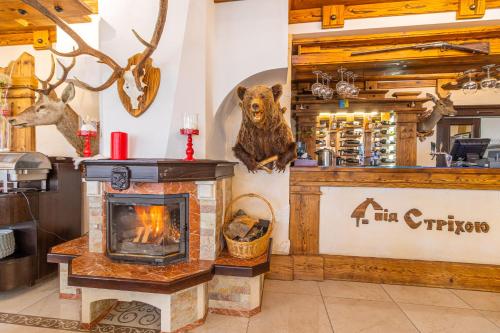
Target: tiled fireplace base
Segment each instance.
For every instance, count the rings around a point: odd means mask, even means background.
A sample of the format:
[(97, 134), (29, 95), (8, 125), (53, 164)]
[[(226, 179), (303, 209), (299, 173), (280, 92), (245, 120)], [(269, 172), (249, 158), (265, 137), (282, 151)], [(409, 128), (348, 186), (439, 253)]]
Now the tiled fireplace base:
[(227, 315), (246, 317), (250, 317), (260, 312), (262, 297), (264, 274), (258, 276), (252, 277), (224, 276), (216, 276), (208, 283), (209, 297), (209, 312)]
[(158, 308), (161, 312), (161, 333), (167, 333), (176, 332), (194, 327), (203, 324), (207, 313), (207, 283), (203, 283), (196, 286), (176, 292), (172, 294), (164, 294), (126, 291), (105, 289), (87, 288), (82, 288), (82, 328), (91, 330), (95, 324), (108, 313), (117, 301), (124, 301), (126, 302), (137, 301), (149, 304)]

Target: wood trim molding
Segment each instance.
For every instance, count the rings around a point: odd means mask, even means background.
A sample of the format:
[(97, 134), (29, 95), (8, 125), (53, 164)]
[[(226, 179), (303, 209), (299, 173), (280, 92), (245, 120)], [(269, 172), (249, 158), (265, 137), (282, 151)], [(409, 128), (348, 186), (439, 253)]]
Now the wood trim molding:
[(456, 117), (473, 116), (478, 117), (483, 116), (496, 117), (500, 117), (500, 105), (457, 105), (453, 107), (458, 111)]
[(476, 168), (429, 168), (425, 167), (411, 168), (347, 168), (291, 167), (290, 184), (293, 189), (296, 186), (310, 186), (357, 187), (409, 188), (459, 189), (478, 190), (500, 190), (500, 169)]
[[(271, 262), (271, 270), (265, 277), (269, 279), (290, 280), (292, 276), (297, 279), (321, 281), (320, 276), (325, 280), (343, 280), (376, 283), (411, 285), (457, 289), (464, 289), (500, 292), (500, 265), (493, 265), (432, 261), (397, 259), (330, 255), (306, 256), (293, 256), (273, 255)], [(308, 271), (304, 273), (304, 267)]]
[[(483, 17), (486, 9), (496, 8), (500, 7), (500, 1), (496, 0), (479, 0), (475, 7), (471, 7), (470, 0), (443, 0), (439, 1), (431, 0), (411, 0), (407, 1), (395, 0), (385, 0), (376, 2), (370, 1), (347, 0), (338, 2), (338, 5), (344, 5), (344, 10), (343, 15), (345, 19), (354, 19), (409, 15), (448, 12), (457, 12), (457, 19), (468, 19)], [(289, 24), (294, 24), (312, 22), (321, 22), (323, 19), (323, 10), (332, 2), (324, 1), (323, 6), (308, 8), (307, 3), (298, 9), (292, 4), (289, 14)], [(318, 1), (314, 1), (315, 6), (319, 6)], [(323, 28), (331, 28), (328, 25)]]
[(319, 254), (319, 225), (320, 219), (319, 215), (320, 209), (320, 200), (321, 192), (319, 186), (290, 186), (290, 217), (289, 236), (291, 245), (290, 252), (294, 254)]

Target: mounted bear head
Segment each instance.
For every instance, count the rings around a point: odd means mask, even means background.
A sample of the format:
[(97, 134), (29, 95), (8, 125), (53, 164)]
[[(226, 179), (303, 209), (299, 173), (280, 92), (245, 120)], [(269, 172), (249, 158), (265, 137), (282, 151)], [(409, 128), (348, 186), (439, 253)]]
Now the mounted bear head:
[(263, 128), (280, 122), (281, 118), (283, 112), (280, 107), (279, 100), (282, 95), (283, 89), (282, 84), (277, 84), (270, 88), (265, 86), (259, 85), (250, 88), (238, 87), (237, 92), (238, 96), (241, 101), (240, 106), (243, 112), (243, 118), (244, 122), (251, 124), (259, 128)]

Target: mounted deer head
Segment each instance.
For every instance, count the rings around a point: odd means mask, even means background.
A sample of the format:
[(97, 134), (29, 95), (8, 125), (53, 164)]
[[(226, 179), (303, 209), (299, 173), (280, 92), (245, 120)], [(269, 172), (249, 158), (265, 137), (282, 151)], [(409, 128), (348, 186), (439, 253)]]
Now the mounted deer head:
[[(55, 93), (55, 89), (65, 82), (70, 71), (75, 66), (75, 57), (69, 66), (65, 66), (58, 60), (59, 65), (63, 68), (63, 75), (54, 84), (49, 83), (53, 79), (55, 72), (55, 66), (54, 57), (52, 56), (52, 61), (51, 70), (48, 78), (44, 80), (37, 78), (42, 87), (34, 90), (39, 93), (39, 97), (35, 103), (17, 116), (8, 118), (9, 123), (15, 127), (31, 127), (47, 125), (56, 125), (56, 127), (74, 148), (79, 156), (83, 156), (84, 144), (83, 140), (76, 135), (80, 124), (80, 117), (68, 104), (75, 96), (75, 88), (73, 84), (69, 83), (64, 90), (60, 100)], [(99, 142), (97, 137), (93, 142), (92, 152), (98, 153)]]
[(93, 91), (101, 91), (108, 88), (118, 81), (118, 92), (123, 105), (131, 115), (137, 117), (144, 113), (155, 99), (160, 83), (160, 70), (153, 67), (151, 57), (157, 47), (165, 25), (168, 8), (168, 0), (159, 0), (159, 9), (154, 33), (149, 43), (141, 37), (135, 30), (131, 30), (141, 44), (145, 46), (144, 51), (129, 58), (127, 67), (123, 68), (117, 62), (107, 55), (100, 51), (91, 47), (72, 29), (60, 18), (52, 11), (46, 7), (38, 0), (21, 0), (26, 4), (34, 8), (51, 20), (71, 37), (77, 43), (78, 48), (72, 52), (64, 53), (58, 51), (50, 48), (52, 52), (59, 56), (66, 57), (74, 57), (82, 55), (89, 55), (97, 58), (99, 63), (103, 63), (112, 69), (112, 73), (108, 79), (101, 85), (96, 87), (91, 86), (75, 78), (72, 82), (79, 87)]
[(438, 122), (445, 116), (455, 116), (457, 113), (451, 100), (451, 95), (443, 99), (440, 99), (431, 94), (427, 93), (427, 97), (431, 99), (435, 104), (431, 113), (423, 119), (421, 119), (417, 125), (417, 132), (419, 137), (421, 141), (424, 141), (426, 137), (430, 136), (434, 133), (434, 129)]

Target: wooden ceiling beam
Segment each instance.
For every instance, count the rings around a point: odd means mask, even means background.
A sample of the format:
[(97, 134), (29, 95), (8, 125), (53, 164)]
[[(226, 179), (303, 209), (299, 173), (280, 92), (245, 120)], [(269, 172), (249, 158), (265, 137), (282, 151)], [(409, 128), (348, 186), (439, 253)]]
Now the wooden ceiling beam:
[[(33, 44), (38, 48), (46, 48), (48, 44), (56, 41), (56, 28), (53, 22), (37, 11), (24, 3), (20, 0), (0, 0), (0, 46), (11, 45), (26, 45)], [(91, 21), (90, 15), (98, 13), (98, 0), (67, 0), (63, 1), (49, 0), (40, 0), (43, 5), (57, 12), (57, 14), (68, 23), (86, 23)], [(43, 43), (32, 43), (35, 41), (40, 40), (40, 36), (45, 36)], [(48, 37), (46, 33), (35, 33), (33, 32), (48, 31)]]
[[(294, 81), (314, 80), (313, 71), (318, 69), (326, 72), (333, 73), (341, 66), (349, 68), (365, 78), (371, 76), (411, 75), (453, 73), (461, 72), (472, 67), (477, 68), (486, 64), (500, 62), (500, 26), (489, 26), (466, 29), (454, 29), (378, 34), (359, 36), (342, 36), (333, 41), (332, 37), (294, 40), (294, 53), (292, 57), (292, 70)], [(481, 55), (452, 50), (442, 51), (438, 48), (421, 50), (409, 48), (417, 44), (438, 41), (449, 42), (454, 44), (471, 43), (478, 42), (489, 45), (490, 55)], [(353, 56), (351, 52), (386, 49), (396, 47), (407, 46), (409, 49)]]
[[(335, 5), (343, 6), (343, 20), (394, 16), (448, 12), (457, 12), (457, 19), (481, 18), (484, 14), (486, 9), (496, 8), (500, 8), (500, 0), (476, 0), (475, 4), (468, 0), (409, 0), (405, 1), (395, 0), (370, 1), (356, 0), (347, 0), (343, 1), (336, 1)], [(294, 24), (312, 22), (324, 22), (323, 10), (331, 11), (332, 1), (328, 0), (290, 0), (295, 3), (290, 6), (289, 19), (289, 23)], [(324, 28), (331, 28), (328, 25)]]
[[(33, 31), (8, 32), (5, 33), (0, 30), (0, 47), (2, 46), (23, 45), (27, 45), (34, 44), (34, 36), (35, 32)], [(50, 43), (54, 43), (57, 41), (57, 37), (56, 30), (52, 27), (46, 27), (48, 34), (48, 38)], [(44, 28), (39, 28), (42, 29)]]

